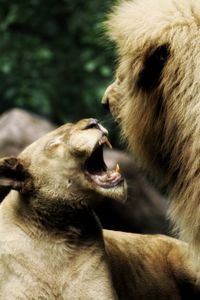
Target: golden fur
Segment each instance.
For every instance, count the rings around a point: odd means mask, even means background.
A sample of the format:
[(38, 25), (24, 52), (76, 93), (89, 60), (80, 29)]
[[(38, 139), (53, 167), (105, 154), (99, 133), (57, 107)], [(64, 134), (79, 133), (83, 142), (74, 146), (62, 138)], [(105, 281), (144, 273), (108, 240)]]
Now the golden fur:
[(170, 199), (170, 216), (181, 238), (189, 242), (196, 254), (194, 261), (200, 271), (200, 228), (199, 177), (200, 157), (199, 153), (200, 145), (199, 139), (200, 133), (200, 33), (200, 2), (195, 0), (132, 0), (123, 2), (115, 7), (109, 17), (107, 24), (110, 37), (117, 45), (119, 56), (119, 66), (117, 72), (117, 79), (106, 92), (103, 100), (104, 104), (110, 100), (110, 108), (115, 118), (119, 120), (124, 135), (128, 140), (130, 148), (139, 159), (144, 168), (153, 174), (168, 191)]
[(117, 299), (124, 300), (137, 299), (162, 300), (199, 299), (200, 289), (196, 282), (196, 276), (191, 267), (191, 259), (187, 244), (168, 237), (133, 234), (103, 230), (100, 225), (93, 211), (93, 207), (104, 197), (111, 197), (117, 200), (122, 200), (125, 196), (125, 183), (116, 171), (102, 169), (103, 157), (99, 147), (107, 141), (107, 131), (93, 119), (79, 121), (77, 124), (67, 124), (44, 136), (25, 149), (18, 157), (5, 158), (0, 160), (0, 185), (12, 189), (0, 206), (0, 298), (6, 300), (46, 299), (51, 300), (59, 299), (86, 300), (108, 300)]
[(199, 299), (200, 295), (200, 286), (195, 284), (196, 276), (192, 270), (190, 256), (190, 252), (188, 249), (188, 245), (178, 240), (162, 235), (146, 235), (104, 230), (104, 236), (108, 258), (110, 265), (113, 278), (113, 282), (119, 299), (128, 300), (132, 299), (135, 300), (153, 300), (157, 299), (161, 300), (174, 299), (172, 300), (185, 299)]
[[(106, 189), (88, 178), (90, 169), (85, 169), (85, 165), (95, 149), (99, 149), (100, 145), (107, 141), (107, 131), (93, 119), (86, 119), (74, 124), (67, 124), (44, 136), (25, 149), (18, 157), (9, 157), (0, 160), (0, 185), (13, 189), (3, 201), (0, 206), (0, 299), (9, 300), (46, 299), (51, 300), (64, 299), (81, 300), (98, 299), (107, 300), (116, 299), (116, 294), (114, 289), (109, 268), (107, 263), (104, 243), (101, 228), (91, 208), (96, 203), (104, 196), (121, 199), (124, 195), (125, 189), (123, 181), (116, 185)], [(118, 175), (113, 171), (109, 171), (109, 174)]]

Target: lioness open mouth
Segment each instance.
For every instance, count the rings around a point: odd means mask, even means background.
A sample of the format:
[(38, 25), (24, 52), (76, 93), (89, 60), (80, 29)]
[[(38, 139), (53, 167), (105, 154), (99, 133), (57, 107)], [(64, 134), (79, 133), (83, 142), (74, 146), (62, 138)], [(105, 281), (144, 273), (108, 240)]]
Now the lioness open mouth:
[(107, 188), (108, 189), (116, 186), (122, 182), (124, 180), (120, 172), (119, 166), (117, 165), (115, 170), (109, 170), (104, 161), (103, 152), (104, 145), (106, 145), (110, 148), (113, 148), (112, 147), (106, 136), (103, 136), (96, 146), (91, 155), (86, 161), (84, 167), (84, 172), (88, 180), (99, 186), (103, 188)]

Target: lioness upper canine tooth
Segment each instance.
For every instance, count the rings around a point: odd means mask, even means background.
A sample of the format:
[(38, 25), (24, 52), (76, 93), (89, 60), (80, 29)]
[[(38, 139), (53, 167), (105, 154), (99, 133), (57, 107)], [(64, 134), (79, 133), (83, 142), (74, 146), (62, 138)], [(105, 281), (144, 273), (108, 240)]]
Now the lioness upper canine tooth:
[(107, 138), (105, 142), (107, 146), (111, 149), (112, 149), (112, 146), (108, 139)]
[(105, 144), (111, 149), (112, 149), (112, 145), (111, 144), (107, 138), (106, 136), (103, 136), (101, 140), (99, 141), (99, 145)]
[(105, 143), (106, 143), (107, 138), (104, 136), (103, 136), (99, 142), (99, 145), (101, 145)]

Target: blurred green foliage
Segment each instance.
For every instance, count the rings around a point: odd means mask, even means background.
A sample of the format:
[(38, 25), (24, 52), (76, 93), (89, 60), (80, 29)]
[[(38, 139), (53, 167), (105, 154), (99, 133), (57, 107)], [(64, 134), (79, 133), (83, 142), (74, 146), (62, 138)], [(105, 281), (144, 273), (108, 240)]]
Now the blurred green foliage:
[(13, 107), (20, 107), (49, 118), (58, 124), (68, 121), (73, 121), (85, 117), (93, 116), (102, 119), (106, 119), (101, 107), (100, 100), (107, 85), (112, 79), (115, 60), (113, 56), (114, 52), (106, 43), (103, 35), (102, 22), (115, 0), (93, 0), (89, 1), (81, 0), (31, 0), (27, 1), (21, 0), (1, 0), (0, 13), (0, 100), (1, 112)]

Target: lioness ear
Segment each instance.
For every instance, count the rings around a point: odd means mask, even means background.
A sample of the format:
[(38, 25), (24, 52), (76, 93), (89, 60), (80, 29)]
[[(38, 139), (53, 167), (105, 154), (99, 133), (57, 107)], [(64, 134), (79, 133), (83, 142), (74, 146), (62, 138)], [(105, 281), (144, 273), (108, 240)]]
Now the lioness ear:
[(5, 187), (10, 189), (19, 190), (23, 189), (24, 183), (26, 176), (26, 172), (23, 166), (16, 157), (7, 157), (5, 158), (1, 158), (0, 161), (0, 187)]

